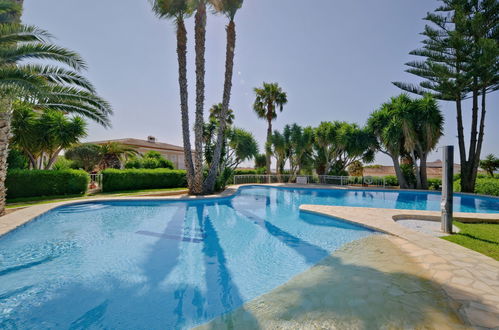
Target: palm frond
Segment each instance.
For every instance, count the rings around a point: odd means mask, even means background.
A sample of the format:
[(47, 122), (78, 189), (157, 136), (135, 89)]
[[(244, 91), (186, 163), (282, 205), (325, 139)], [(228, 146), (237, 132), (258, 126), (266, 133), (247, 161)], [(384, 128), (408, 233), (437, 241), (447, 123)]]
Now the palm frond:
[(35, 26), (26, 25), (18, 24), (0, 24), (0, 45), (4, 46), (6, 44), (13, 44), (21, 42), (48, 42), (52, 37), (48, 32)]
[(33, 59), (54, 61), (65, 64), (79, 71), (87, 68), (83, 59), (77, 53), (61, 47), (52, 44), (40, 43), (28, 43), (26, 44), (21, 44), (16, 47), (4, 48), (0, 48), (0, 60), (4, 63), (16, 63), (23, 60)]
[(61, 85), (73, 85), (84, 89), (90, 92), (95, 93), (95, 89), (91, 82), (87, 79), (81, 75), (76, 72), (59, 67), (55, 66), (39, 65), (26, 65), (18, 67), (21, 69), (31, 73), (31, 74), (36, 75), (45, 79), (50, 83)]

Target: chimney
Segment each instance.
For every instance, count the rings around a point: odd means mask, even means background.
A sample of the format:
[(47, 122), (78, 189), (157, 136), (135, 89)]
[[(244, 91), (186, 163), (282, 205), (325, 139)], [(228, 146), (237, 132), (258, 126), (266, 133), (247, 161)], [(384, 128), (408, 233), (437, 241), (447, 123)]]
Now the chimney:
[(153, 136), (148, 136), (147, 141), (148, 139), (148, 142), (152, 143), (156, 143), (156, 138)]

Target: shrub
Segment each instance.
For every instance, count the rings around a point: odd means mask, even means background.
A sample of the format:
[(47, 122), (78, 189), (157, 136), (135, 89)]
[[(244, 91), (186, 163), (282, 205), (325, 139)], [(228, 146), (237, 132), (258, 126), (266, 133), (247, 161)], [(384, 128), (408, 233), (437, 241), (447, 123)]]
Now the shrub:
[(134, 157), (125, 163), (125, 168), (130, 169), (141, 169), (139, 168), (152, 169), (162, 168), (165, 169), (174, 169), (173, 163), (169, 160), (163, 157), (159, 152), (153, 151), (148, 151), (142, 158)]
[(233, 171), (233, 175), (257, 175), (262, 174), (259, 170), (253, 169), (236, 169)]
[(438, 178), (432, 178), (428, 179), (428, 189), (431, 190), (441, 190), (442, 182), (442, 180)]
[[(494, 178), (480, 178), (476, 180), (475, 188), (475, 192), (478, 194), (488, 195), (495, 196), (499, 196), (499, 180), (498, 180)], [(462, 181), (458, 180), (454, 182), (454, 191), (459, 192), (461, 191), (461, 182)]]
[(399, 185), (397, 177), (392, 175), (389, 175), (384, 177), (385, 181), (385, 185), (388, 186), (397, 186)]
[(89, 176), (85, 171), (79, 170), (13, 170), (8, 172), (6, 183), (8, 199), (27, 197), (57, 196), (64, 195), (77, 195), (86, 193), (89, 182)]
[(66, 170), (74, 168), (76, 165), (74, 161), (67, 159), (64, 157), (58, 157), (56, 161), (52, 167), (52, 170)]
[(102, 160), (101, 148), (99, 145), (91, 144), (80, 144), (66, 150), (64, 157), (73, 161), (76, 168), (82, 168), (88, 172), (92, 172)]
[(186, 171), (182, 170), (158, 169), (127, 169), (123, 170), (111, 169), (107, 169), (102, 172), (103, 176), (103, 191), (106, 192), (131, 190), (152, 189), (187, 187)]
[(16, 149), (10, 149), (8, 155), (8, 161), (7, 159), (9, 169), (27, 169), (29, 168), (28, 161), (27, 157), (20, 151)]
[(477, 179), (475, 187), (475, 192), (479, 194), (489, 195), (494, 196), (499, 196), (499, 180), (491, 178), (487, 178), (483, 179)]

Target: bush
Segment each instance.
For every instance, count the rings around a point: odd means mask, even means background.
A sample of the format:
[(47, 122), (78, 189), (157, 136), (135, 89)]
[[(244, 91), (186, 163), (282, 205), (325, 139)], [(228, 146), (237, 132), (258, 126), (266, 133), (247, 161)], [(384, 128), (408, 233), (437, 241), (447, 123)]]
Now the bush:
[(10, 149), (8, 155), (8, 161), (7, 159), (9, 169), (27, 169), (29, 168), (28, 159), (22, 152), (16, 149)]
[(7, 198), (10, 199), (25, 197), (59, 196), (64, 195), (80, 195), (86, 192), (89, 182), (89, 176), (85, 171), (79, 170), (13, 170), (8, 172), (6, 181), (7, 193)]
[(236, 169), (233, 171), (233, 175), (257, 175), (262, 174), (259, 170), (253, 169)]
[(392, 175), (389, 175), (384, 177), (385, 181), (385, 185), (388, 186), (397, 186), (399, 185), (397, 177)]
[(442, 182), (442, 180), (438, 178), (432, 178), (428, 179), (428, 189), (431, 190), (441, 190)]
[(76, 165), (74, 161), (67, 159), (64, 157), (58, 157), (56, 161), (52, 167), (52, 170), (64, 170), (73, 169)]
[(486, 178), (484, 179), (477, 179), (475, 187), (475, 192), (479, 194), (489, 195), (494, 196), (499, 196), (499, 180), (498, 180), (494, 178)]
[(103, 176), (103, 192), (151, 189), (174, 188), (185, 187), (187, 186), (186, 171), (182, 170), (158, 169), (127, 169), (123, 170), (111, 169), (107, 169), (102, 172)]
[[(480, 178), (476, 180), (475, 189), (475, 193), (479, 194), (495, 196), (499, 196), (499, 180), (494, 178)], [(460, 192), (461, 190), (461, 183), (460, 179), (454, 182), (454, 191), (456, 192)]]
[(134, 157), (125, 163), (125, 168), (130, 169), (141, 169), (139, 168), (152, 169), (162, 168), (165, 169), (174, 169), (173, 163), (169, 160), (163, 157), (159, 152), (153, 151), (148, 151), (142, 158)]

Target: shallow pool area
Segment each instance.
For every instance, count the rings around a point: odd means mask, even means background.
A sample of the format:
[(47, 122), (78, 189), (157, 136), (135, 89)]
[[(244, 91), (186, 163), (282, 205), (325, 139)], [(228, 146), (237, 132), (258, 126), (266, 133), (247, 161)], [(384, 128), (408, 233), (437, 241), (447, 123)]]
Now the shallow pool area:
[[(377, 233), (362, 227), (328, 217), (299, 211), (300, 204), (313, 204), (438, 210), (440, 199), (439, 194), (411, 192), (307, 189), (250, 186), (241, 188), (234, 196), (214, 199), (181, 201), (149, 200), (86, 202), (59, 207), (44, 214), (22, 227), (0, 237), (0, 329), (32, 328), (66, 329), (70, 328), (179, 329), (189, 328), (206, 322), (282, 285), (346, 244)], [(498, 199), (459, 195), (455, 201), (455, 210), (466, 212), (499, 213)]]

